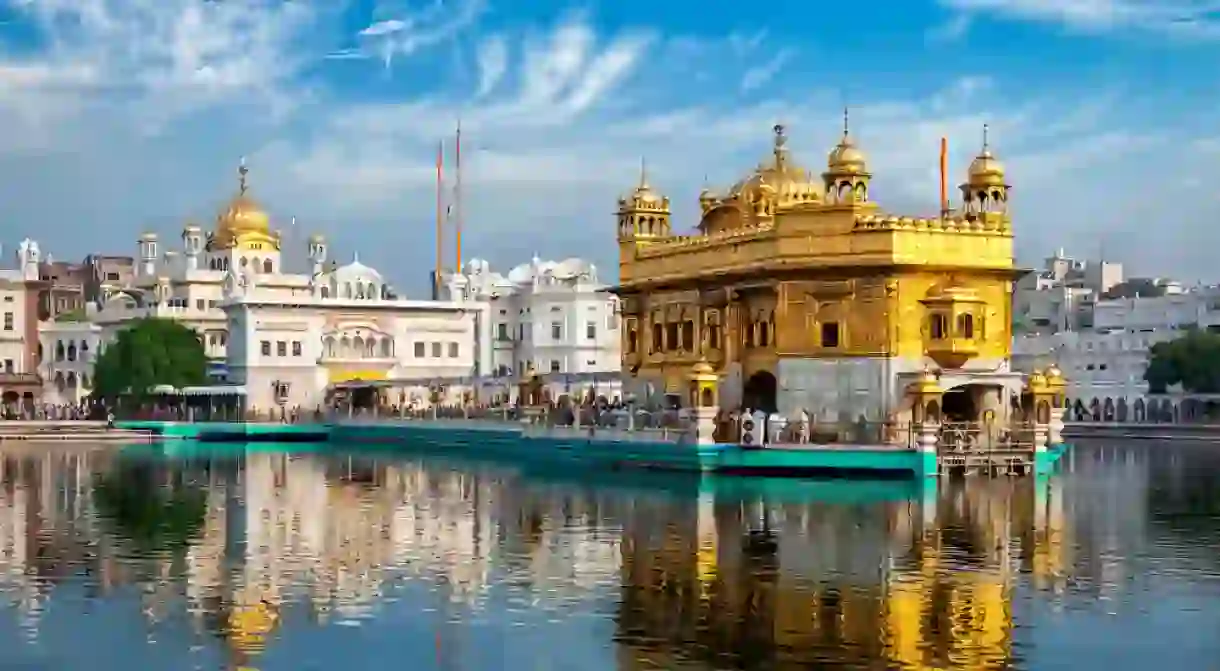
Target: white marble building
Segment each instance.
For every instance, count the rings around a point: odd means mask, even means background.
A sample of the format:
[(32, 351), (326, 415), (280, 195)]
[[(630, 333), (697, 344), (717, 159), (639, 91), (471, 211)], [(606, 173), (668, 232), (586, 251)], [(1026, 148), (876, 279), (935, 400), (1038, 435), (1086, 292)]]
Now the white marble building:
[[(173, 318), (195, 329), (203, 339), (216, 379), (245, 387), (248, 406), (266, 410), (275, 406), (310, 408), (322, 405), (329, 385), (347, 381), (470, 376), (483, 373), (475, 352), (475, 327), (486, 308), (451, 302), (399, 300), (381, 274), (356, 259), (341, 267), (330, 260), (327, 242), (320, 236), (311, 236), (301, 250), (305, 272), (288, 272), (282, 234), (273, 228), (268, 214), (249, 196), (244, 163), (240, 169), (239, 191), (221, 210), (210, 233), (193, 224), (183, 227), (180, 249), (165, 249), (155, 233), (142, 234), (134, 284), (115, 291), (87, 314), (103, 346), (132, 320), (145, 317)], [(76, 380), (87, 379), (85, 370), (75, 370), (67, 361), (51, 361), (46, 372), (52, 377), (74, 373)], [(45, 346), (68, 339), (68, 326), (48, 326)]]
[(489, 319), (482, 329), (480, 342), (490, 342), (488, 371), (500, 377), (520, 376), (531, 368), (541, 374), (604, 374), (616, 377), (621, 368), (618, 297), (604, 291), (608, 286), (599, 279), (596, 266), (584, 260), (573, 258), (555, 262), (534, 258), (530, 263), (518, 265), (506, 274), (494, 272), (487, 260), (475, 259), (467, 263), (462, 273), (454, 273), (444, 277), (442, 295), (455, 300), (479, 303), (488, 306)]
[(102, 327), (89, 321), (57, 322), (43, 322), (39, 329), (39, 346), (42, 353), (39, 369), (44, 385), (43, 398), (45, 402), (58, 405), (66, 405), (78, 403), (90, 394), (92, 366), (102, 345)]
[(1015, 369), (1027, 371), (1054, 363), (1062, 369), (1069, 383), (1068, 397), (1088, 411), (1095, 406), (1102, 415), (1133, 417), (1137, 403), (1147, 403), (1149, 388), (1143, 378), (1152, 345), (1179, 337), (1188, 329), (1195, 328), (1220, 331), (1220, 288), (1209, 287), (1186, 292), (1157, 296), (1098, 301), (1093, 308), (1093, 327), (1083, 331), (1019, 335), (1014, 338), (1012, 361)]

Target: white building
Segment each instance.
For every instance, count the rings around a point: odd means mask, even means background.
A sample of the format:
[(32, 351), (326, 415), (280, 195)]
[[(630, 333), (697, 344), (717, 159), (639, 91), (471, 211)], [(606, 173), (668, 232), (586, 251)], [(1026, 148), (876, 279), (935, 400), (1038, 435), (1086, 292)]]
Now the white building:
[[(486, 370), (499, 377), (521, 376), (531, 369), (541, 374), (606, 375), (608, 385), (616, 385), (621, 366), (621, 345), (618, 298), (606, 292), (607, 285), (599, 279), (596, 266), (584, 260), (572, 258), (557, 262), (534, 259), (529, 263), (517, 266), (505, 274), (493, 272), (487, 260), (475, 259), (467, 263), (463, 273), (454, 273), (444, 277), (442, 295), (456, 300), (472, 302), (487, 306), (488, 321), (480, 329), (480, 342), (489, 343)], [(598, 392), (605, 395), (618, 394), (602, 384)]]
[(1149, 389), (1143, 378), (1152, 345), (1179, 337), (1186, 330), (1195, 328), (1220, 331), (1220, 288), (1210, 287), (1187, 292), (1165, 294), (1160, 296), (1102, 300), (1093, 307), (1093, 327), (1085, 331), (1016, 335), (1013, 344), (1013, 365), (1017, 370), (1027, 371), (1054, 363), (1062, 369), (1069, 382), (1068, 397), (1091, 414), (1095, 407), (1102, 418), (1111, 417), (1116, 421), (1132, 421), (1136, 415), (1135, 408), (1147, 404)]
[(1091, 327), (1093, 306), (1104, 294), (1123, 282), (1123, 268), (1121, 264), (1107, 261), (1084, 261), (1068, 257), (1061, 248), (1051, 257), (1045, 259), (1043, 268), (1020, 279), (1014, 289), (1014, 316), (1026, 331), (1045, 332), (1087, 329)]
[[(246, 387), (247, 405), (261, 410), (279, 406), (311, 409), (324, 404), (327, 387), (335, 383), (362, 380), (446, 378), (482, 374), (475, 350), (475, 327), (484, 308), (450, 302), (399, 300), (381, 274), (355, 259), (340, 268), (330, 261), (327, 242), (320, 236), (312, 236), (302, 251), (308, 270), (300, 273), (287, 272), (281, 234), (272, 228), (270, 218), (247, 193), (245, 164), (241, 165), (238, 193), (219, 213), (211, 233), (193, 224), (183, 227), (180, 250), (164, 249), (154, 233), (141, 235), (134, 284), (113, 292), (88, 315), (102, 344), (109, 342), (132, 320), (145, 317), (173, 318), (199, 332), (218, 379)], [(52, 360), (45, 370), (52, 380), (74, 374), (76, 380), (88, 380), (87, 372), (68, 365), (77, 362)], [(70, 339), (68, 326), (47, 326), (44, 347)]]
[(39, 346), (42, 354), (39, 369), (44, 385), (43, 398), (45, 402), (60, 405), (76, 404), (87, 397), (92, 387), (91, 373), (93, 364), (102, 344), (102, 327), (89, 321), (69, 322), (58, 322), (50, 321), (39, 325)]

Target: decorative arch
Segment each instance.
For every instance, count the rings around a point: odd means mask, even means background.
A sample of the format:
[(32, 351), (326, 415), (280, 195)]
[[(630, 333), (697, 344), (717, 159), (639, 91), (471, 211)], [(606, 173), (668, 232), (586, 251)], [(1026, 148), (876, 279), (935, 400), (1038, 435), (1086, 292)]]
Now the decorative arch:
[(1109, 397), (1104, 399), (1103, 406), (1102, 417), (1103, 421), (1110, 422), (1115, 421), (1115, 404), (1113, 399)]
[(1147, 421), (1147, 412), (1144, 400), (1145, 399), (1139, 398), (1134, 402), (1133, 413), (1135, 422), (1143, 422)]
[(68, 361), (73, 362), (77, 360), (77, 347), (75, 341), (70, 341), (66, 349), (66, 357)]
[(267, 259), (263, 261), (263, 272), (269, 274), (273, 273), (274, 265), (272, 259)]
[(55, 347), (55, 361), (65, 361), (65, 347), (63, 341), (57, 339)]
[(1101, 421), (1102, 415), (1102, 408), (1101, 403), (1098, 398), (1093, 398), (1089, 405), (1089, 413), (1091, 421)]
[(54, 383), (57, 391), (61, 394), (65, 392), (66, 388), (66, 380), (64, 375), (62, 371), (55, 373)]
[(327, 358), (335, 358), (338, 352), (336, 339), (332, 336), (327, 336), (323, 338), (323, 345), (324, 353)]
[(1116, 406), (1116, 412), (1115, 419), (1119, 422), (1125, 422), (1129, 421), (1129, 409), (1126, 397), (1118, 399)]
[(385, 337), (380, 342), (380, 354), (382, 358), (390, 358), (394, 356), (394, 345), (393, 338), (389, 337)]

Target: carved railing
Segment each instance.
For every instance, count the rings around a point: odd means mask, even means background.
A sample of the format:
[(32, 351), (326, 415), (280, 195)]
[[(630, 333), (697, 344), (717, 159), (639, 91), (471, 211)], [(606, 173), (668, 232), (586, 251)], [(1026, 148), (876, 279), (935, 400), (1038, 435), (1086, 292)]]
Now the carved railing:
[(1034, 448), (1034, 423), (1021, 421), (1008, 423), (978, 422), (946, 422), (941, 425), (938, 437), (938, 451), (943, 454), (979, 454), (1003, 452), (1032, 452)]

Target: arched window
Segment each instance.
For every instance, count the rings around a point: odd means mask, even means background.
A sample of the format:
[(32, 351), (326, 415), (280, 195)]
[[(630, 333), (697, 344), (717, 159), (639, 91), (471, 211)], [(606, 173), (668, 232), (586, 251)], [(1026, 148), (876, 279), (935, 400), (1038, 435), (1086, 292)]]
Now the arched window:
[(67, 348), (67, 360), (72, 362), (76, 361), (77, 357), (77, 348), (75, 342), (70, 342)]
[(262, 270), (262, 265), (261, 260), (257, 257), (255, 257), (252, 262), (251, 266), (253, 271), (257, 273)]
[(63, 361), (65, 357), (65, 349), (62, 341), (57, 341), (55, 349), (55, 361)]
[(974, 338), (974, 324), (973, 315), (969, 313), (962, 313), (957, 316), (957, 337), (968, 339)]
[(365, 355), (365, 343), (363, 337), (357, 336), (353, 339), (352, 346), (352, 352), (353, 358), (363, 358)]
[(344, 358), (349, 358), (351, 353), (351, 341), (347, 336), (343, 336), (340, 342), (340, 356)]
[(331, 336), (327, 336), (324, 340), (324, 350), (327, 358), (332, 358), (336, 356), (336, 340)]
[(329, 298), (329, 287), (323, 285), (320, 289), (320, 296), (324, 299)]
[(944, 315), (939, 313), (935, 313), (930, 316), (930, 334), (932, 339), (937, 340), (941, 340), (947, 338), (948, 326), (948, 318)]
[(376, 355), (376, 339), (371, 337), (366, 340), (364, 354), (366, 358), (374, 358)]
[(249, 259), (245, 257), (242, 257), (240, 261), (240, 265), (243, 269), (247, 267), (249, 263)]
[(382, 339), (380, 345), (382, 358), (389, 358), (393, 356), (393, 340), (388, 337)]
[(263, 261), (263, 272), (268, 274), (272, 273), (274, 268), (273, 263), (271, 259), (268, 259)]
[(361, 299), (365, 298), (365, 294), (364, 285), (361, 283), (357, 282), (356, 287), (356, 298)]
[(345, 282), (344, 287), (343, 298), (352, 298), (352, 286), (350, 282)]

